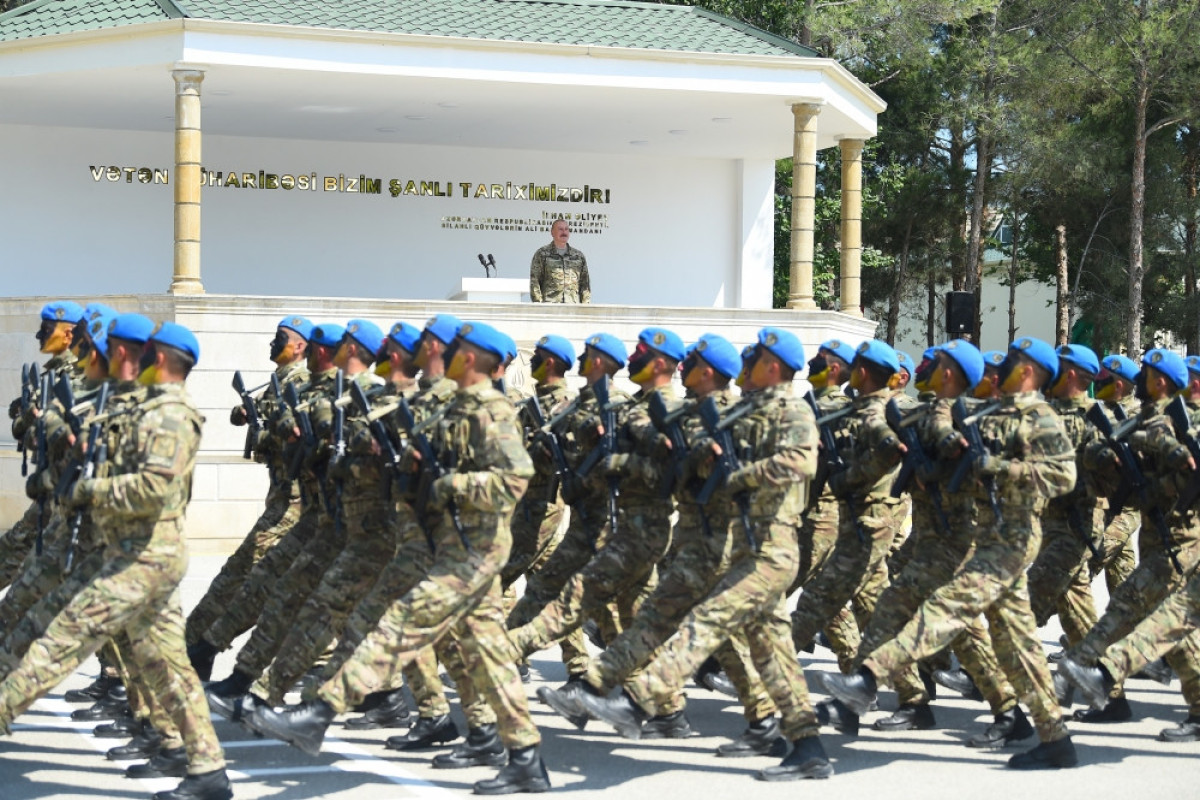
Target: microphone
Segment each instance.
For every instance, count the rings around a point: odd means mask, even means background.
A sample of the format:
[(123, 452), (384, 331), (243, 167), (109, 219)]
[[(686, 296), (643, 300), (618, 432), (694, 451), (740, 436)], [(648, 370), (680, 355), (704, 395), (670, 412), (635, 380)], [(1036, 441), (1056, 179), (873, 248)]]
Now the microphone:
[(484, 268), (485, 272), (485, 277), (490, 277), (490, 274), (488, 270), (488, 264), (483, 254), (481, 253), (477, 255), (479, 261)]
[(494, 259), (493, 255), (489, 253), (487, 256), (487, 260), (491, 267), (493, 271), (493, 275), (498, 275), (498, 268)]

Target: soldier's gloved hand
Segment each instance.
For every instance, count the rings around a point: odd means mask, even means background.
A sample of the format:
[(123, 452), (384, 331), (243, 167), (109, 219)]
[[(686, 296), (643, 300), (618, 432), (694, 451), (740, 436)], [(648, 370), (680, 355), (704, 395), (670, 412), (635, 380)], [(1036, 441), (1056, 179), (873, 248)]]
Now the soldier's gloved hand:
[(751, 467), (743, 467), (730, 474), (727, 481), (727, 487), (731, 493), (736, 494), (745, 491), (752, 491), (758, 488), (758, 484), (757, 477)]
[(230, 415), (230, 423), (236, 426), (245, 426), (247, 423), (246, 412), (244, 407), (239, 405), (232, 408)]
[(450, 501), (454, 499), (456, 493), (456, 489), (454, 481), (456, 474), (447, 474), (437, 479), (431, 486), (429, 502), (430, 510), (440, 510), (445, 508)]
[(974, 469), (976, 476), (980, 479), (1005, 475), (1010, 471), (1011, 464), (1010, 460), (987, 454), (985, 454), (977, 459), (974, 465)]
[(17, 397), (10, 404), (8, 414), (9, 412), (9, 418), (15, 420), (20, 415), (21, 407), (21, 398)]
[(42, 471), (34, 471), (26, 479), (25, 489), (27, 497), (32, 500), (38, 500), (42, 495), (43, 490)]
[(839, 499), (849, 495), (851, 488), (849, 481), (848, 470), (842, 470), (830, 475), (827, 480), (827, 486), (832, 494)]
[(70, 496), (69, 503), (72, 507), (85, 507), (90, 505), (94, 496), (96, 487), (96, 479), (80, 479), (75, 482)]
[(631, 454), (611, 454), (606, 457), (604, 464), (604, 473), (609, 476), (620, 476), (625, 474), (628, 470), (630, 466)]

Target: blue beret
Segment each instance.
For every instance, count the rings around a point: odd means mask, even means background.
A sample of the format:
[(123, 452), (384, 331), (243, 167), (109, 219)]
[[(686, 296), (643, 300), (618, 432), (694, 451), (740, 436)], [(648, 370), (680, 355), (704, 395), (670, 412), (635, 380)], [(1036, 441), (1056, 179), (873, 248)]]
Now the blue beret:
[(1136, 380), (1139, 369), (1136, 363), (1131, 359), (1126, 356), (1119, 354), (1108, 354), (1101, 361), (1102, 366), (1110, 372), (1128, 381), (1132, 382)]
[(741, 359), (738, 351), (726, 338), (710, 333), (703, 334), (691, 349), (716, 371), (727, 378), (734, 378), (741, 370)]
[(828, 351), (842, 360), (848, 365), (854, 360), (855, 352), (854, 347), (839, 339), (830, 339), (821, 344), (819, 349)]
[(1180, 389), (1184, 388), (1188, 383), (1187, 367), (1182, 357), (1173, 351), (1161, 348), (1155, 348), (1148, 351), (1142, 358), (1143, 365), (1152, 367), (1162, 373)]
[(110, 320), (117, 315), (116, 311), (110, 307), (102, 303), (96, 302), (91, 302), (86, 305), (83, 310), (82, 320), (88, 322), (95, 320), (102, 316), (106, 317)]
[(444, 344), (449, 344), (458, 333), (462, 323), (457, 317), (449, 314), (438, 314), (427, 321), (424, 331), (430, 333)]
[(908, 372), (911, 376), (915, 371), (915, 365), (910, 355), (905, 352), (900, 350), (896, 350), (896, 353), (900, 368)]
[(1193, 355), (1187, 357), (1186, 364), (1189, 371), (1193, 373), (1200, 374), (1200, 356)]
[(41, 309), (41, 319), (47, 321), (77, 323), (84, 315), (84, 308), (77, 303), (63, 300), (48, 303)]
[(874, 365), (895, 373), (900, 370), (900, 362), (896, 351), (884, 342), (876, 339), (861, 342), (855, 352), (855, 359), (862, 359)]
[(199, 344), (193, 332), (186, 327), (172, 321), (163, 321), (148, 339), (156, 343), (176, 348), (190, 355), (195, 362), (199, 362)]
[(932, 359), (936, 353), (939, 348), (936, 346), (930, 347), (925, 350), (922, 355), (922, 360), (928, 359)]
[(388, 338), (410, 354), (415, 354), (418, 342), (421, 334), (421, 330), (412, 325), (399, 320), (391, 328), (388, 334)]
[(1094, 376), (1099, 373), (1100, 369), (1099, 359), (1093, 350), (1083, 345), (1075, 344), (1068, 344), (1058, 347), (1057, 352), (1060, 359), (1068, 362), (1086, 371)]
[(673, 332), (662, 328), (652, 327), (639, 332), (638, 340), (642, 343), (662, 354), (676, 361), (682, 361), (685, 356), (685, 346), (681, 338)]
[(750, 359), (754, 354), (756, 350), (756, 345), (746, 345), (741, 352), (741, 357), (743, 361)]
[(373, 357), (378, 353), (383, 343), (384, 336), (380, 328), (374, 323), (368, 320), (360, 319), (349, 319), (344, 333), (352, 338), (365, 349)]
[(502, 357), (505, 362), (510, 362), (516, 358), (518, 354), (518, 349), (516, 344), (512, 337), (502, 331), (498, 331), (504, 343), (504, 353)]
[(141, 344), (146, 342), (155, 329), (155, 323), (144, 315), (133, 313), (118, 314), (111, 322), (108, 329), (108, 337), (114, 337)]
[(345, 328), (339, 324), (333, 323), (322, 323), (313, 327), (311, 336), (311, 340), (317, 344), (327, 347), (337, 347), (340, 343), (345, 333)]
[(792, 370), (799, 371), (805, 367), (805, 361), (803, 345), (795, 335), (788, 331), (775, 327), (768, 326), (761, 329), (758, 333), (757, 338), (758, 344), (762, 346)]
[(1031, 337), (1021, 337), (1010, 344), (1009, 352), (1014, 352), (1030, 360), (1050, 373), (1051, 380), (1057, 378), (1059, 364), (1058, 355), (1052, 346), (1045, 341)]
[(85, 335), (91, 340), (93, 345), (106, 360), (109, 356), (108, 343), (108, 328), (118, 314), (111, 309), (103, 308), (95, 311), (93, 315), (89, 317)]
[(985, 367), (991, 367), (998, 368), (1006, 358), (1006, 353), (1002, 351), (994, 350), (982, 352)]
[(313, 327), (313, 323), (305, 317), (299, 316), (290, 316), (284, 318), (278, 323), (277, 327), (291, 330), (298, 334), (307, 341), (311, 338)]
[[(974, 387), (983, 376), (985, 364), (985, 358), (973, 344), (963, 339), (956, 339), (937, 346), (932, 349), (937, 352), (943, 352), (958, 365), (970, 387)], [(1003, 361), (1003, 353), (999, 354)]]
[(464, 341), (480, 349), (491, 353), (502, 359), (506, 358), (509, 337), (488, 324), (477, 322), (462, 322), (458, 330), (457, 336)]
[(597, 333), (585, 339), (585, 346), (590, 347), (608, 356), (623, 366), (627, 359), (627, 350), (624, 344), (616, 337), (607, 333)]
[(572, 364), (575, 360), (575, 351), (571, 342), (564, 337), (558, 335), (550, 334), (540, 338), (536, 344), (536, 348), (544, 350), (568, 365)]

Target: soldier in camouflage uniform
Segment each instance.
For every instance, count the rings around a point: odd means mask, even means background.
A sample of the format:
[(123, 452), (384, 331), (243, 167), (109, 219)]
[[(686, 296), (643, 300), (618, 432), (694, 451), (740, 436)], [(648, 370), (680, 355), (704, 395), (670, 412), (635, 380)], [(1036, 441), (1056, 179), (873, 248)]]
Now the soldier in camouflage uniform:
[[(162, 323), (150, 339), (141, 360), (143, 382), (156, 384), (137, 415), (133, 436), (125, 436), (112, 454), (110, 476), (76, 481), (69, 503), (89, 510), (108, 539), (103, 567), (53, 622), (0, 687), (0, 729), (6, 730), (12, 719), (70, 673), (107, 638), (123, 631), (132, 645), (127, 654), (173, 724), (166, 733), (168, 745), (143, 771), (129, 769), (133, 777), (179, 775), (180, 765), (186, 777), (176, 790), (156, 794), (157, 800), (223, 800), (232, 797), (220, 747), (210, 722), (198, 679), (187, 663), (178, 586), (188, 566), (181, 521), (190, 494), (191, 476), (199, 444), (202, 421), (182, 384), (198, 357), (198, 346), (191, 332), (173, 323)], [(112, 339), (122, 339), (123, 318), (117, 318), (109, 332)]]
[[(42, 367), (42, 374), (49, 370), (59, 373), (76, 371), (77, 354), (71, 349), (75, 339), (76, 327), (84, 317), (84, 308), (71, 301), (56, 301), (44, 305), (40, 314), (40, 325), (36, 336), (41, 353), (51, 356)], [(48, 523), (47, 509), (34, 498), (34, 502), (16, 524), (0, 538), (0, 588), (10, 585), (21, 569), (24, 559), (33, 547), (39, 532)], [(13, 438), (23, 446), (29, 459), (36, 452), (37, 444), (34, 435), (37, 410), (41, 404), (49, 402), (50, 398), (39, 398), (40, 387), (34, 386), (32, 390), (32, 401), (28, 411), (23, 411), (21, 397), (13, 400), (9, 408)]]
[[(202, 637), (231, 603), (253, 568), (294, 526), (300, 517), (301, 505), (299, 483), (291, 473), (292, 454), (285, 446), (285, 442), (264, 424), (251, 444), (254, 461), (267, 464), (269, 485), (264, 510), (243, 541), (225, 563), (187, 619), (187, 640), (191, 662), (202, 680), (209, 680), (214, 660), (219, 651)], [(305, 361), (313, 324), (302, 316), (288, 316), (281, 320), (271, 343), (270, 358), (276, 364), (275, 375), (281, 387), (293, 383), (298, 389), (309, 382), (310, 374)], [(274, 386), (270, 385), (254, 402), (260, 420), (274, 420), (282, 409), (284, 398), (276, 396)], [(231, 423), (237, 426), (247, 426), (246, 409), (240, 403), (231, 410)]]
[[(574, 474), (597, 443), (596, 426), (599, 408), (593, 385), (602, 380), (608, 381), (625, 363), (627, 352), (620, 340), (610, 334), (598, 333), (587, 338), (579, 363), (579, 372), (588, 382), (574, 399), (552, 411), (552, 417), (558, 419), (557, 434), (570, 470), (564, 487), (564, 499), (571, 507), (567, 531), (543, 567), (538, 582), (530, 586), (507, 617), (510, 632), (526, 626), (550, 603), (558, 598), (563, 589), (606, 543), (609, 535), (607, 487), (602, 483), (578, 480)], [(578, 645), (571, 647), (572, 657), (566, 658), (569, 680), (579, 678), (587, 668), (588, 659), (586, 650)], [(617, 637), (611, 614), (605, 612), (596, 620), (607, 638)], [(629, 402), (629, 396), (609, 385), (610, 402), (617, 404)]]
[(590, 280), (586, 258), (583, 253), (569, 245), (570, 226), (566, 220), (560, 218), (554, 221), (551, 228), (552, 242), (535, 251), (530, 268), (530, 291), (531, 301), (537, 303), (559, 303), (590, 304)]
[[(1090, 567), (1092, 578), (1103, 571), (1109, 596), (1130, 576), (1137, 564), (1133, 536), (1141, 524), (1141, 515), (1135, 507), (1119, 509), (1104, 529), (1098, 545), (1099, 556), (1091, 558)], [(1109, 354), (1102, 359), (1100, 372), (1094, 386), (1095, 399), (1104, 403), (1111, 416), (1121, 419), (1138, 415), (1140, 402), (1135, 395), (1135, 383), (1139, 368), (1130, 358), (1119, 354)], [(1106, 498), (1100, 498), (1101, 509), (1107, 510), (1108, 504)]]
[[(987, 617), (1000, 665), (1031, 710), (1041, 743), (1031, 750), (1011, 757), (1008, 766), (1019, 769), (1071, 768), (1078, 760), (1069, 735), (1059, 716), (1052, 682), (1029, 605), (1026, 570), (1036, 554), (1040, 536), (1036, 521), (1046, 500), (1066, 493), (1075, 482), (1074, 455), (1062, 422), (1038, 392), (1055, 377), (1059, 359), (1050, 344), (1024, 337), (1013, 343), (999, 373), (1003, 407), (977, 421), (981, 441), (988, 452), (976, 455), (972, 468), (977, 481), (969, 490), (978, 504), (975, 553), (949, 583), (936, 590), (895, 638), (864, 655), (861, 668), (850, 676), (826, 674), (825, 687), (860, 715), (875, 700), (877, 684), (920, 659), (944, 648), (981, 612)], [(991, 496), (996, 496), (998, 515), (991, 508)]]
[[(743, 386), (747, 396), (727, 413), (740, 415), (730, 429), (739, 468), (725, 476), (719, 497), (729, 508), (719, 519), (728, 521), (726, 535), (734, 544), (729, 571), (718, 581), (706, 599), (686, 614), (677, 633), (659, 649), (649, 668), (625, 681), (622, 693), (611, 698), (603, 697), (610, 686), (591, 683), (603, 676), (591, 673), (578, 696), (587, 712), (615, 726), (624, 737), (637, 738), (645, 721), (658, 711), (658, 703), (673, 699), (686, 679), (737, 630), (745, 632), (755, 666), (782, 715), (781, 733), (795, 744), (782, 764), (758, 772), (758, 778), (772, 781), (830, 777), (833, 771), (818, 737), (818, 722), (809, 701), (803, 673), (793, 655), (784, 595), (798, 568), (797, 530), (807, 482), (816, 472), (818, 439), (814, 418), (807, 404), (793, 394), (791, 383), (796, 372), (804, 366), (803, 347), (793, 334), (776, 328), (762, 328)], [(707, 437), (694, 445), (691, 461), (701, 478), (719, 450)]]
[[(556, 598), (530, 622), (509, 632), (515, 646), (526, 657), (548, 646), (582, 625), (586, 617), (603, 618), (609, 603), (615, 601), (623, 628), (632, 622), (638, 608), (653, 587), (655, 564), (664, 556), (670, 543), (673, 503), (659, 492), (670, 453), (664, 436), (655, 428), (649, 413), (649, 396), (656, 392), (667, 406), (674, 404), (672, 380), (684, 355), (684, 344), (676, 334), (660, 328), (646, 328), (639, 334), (637, 347), (629, 359), (630, 379), (641, 388), (633, 400), (616, 408), (615, 452), (607, 452), (590, 474), (582, 476), (593, 492), (605, 498), (615, 491), (621, 499), (615, 520), (609, 518), (606, 540), (586, 566), (568, 580)], [(617, 631), (605, 632), (606, 643), (615, 640)], [(578, 432), (582, 436), (596, 435), (584, 429)]]
[[(1093, 666), (1111, 645), (1126, 636), (1170, 594), (1180, 589), (1200, 562), (1200, 526), (1192, 509), (1182, 512), (1174, 508), (1174, 499), (1188, 479), (1192, 459), (1186, 446), (1179, 441), (1164, 410), (1172, 395), (1189, 386), (1188, 369), (1182, 358), (1169, 350), (1153, 349), (1145, 354), (1137, 380), (1138, 394), (1143, 400), (1134, 431), (1127, 440), (1146, 477), (1145, 506), (1134, 496), (1142, 517), (1141, 560), (1129, 578), (1111, 595), (1105, 613), (1080, 642), (1068, 649), (1066, 657), (1086, 666)], [(1187, 637), (1165, 659), (1178, 675), (1190, 713), (1200, 713), (1200, 652), (1194, 637)], [(1132, 712), (1124, 695), (1122, 682), (1111, 685), (1106, 706), (1076, 713), (1076, 719), (1095, 722), (1121, 721), (1132, 718)], [(1087, 449), (1084, 461), (1105, 487), (1120, 482), (1111, 447), (1100, 441)]]
[[(848, 413), (838, 421), (841, 432), (835, 441), (846, 468), (828, 475), (827, 484), (839, 503), (839, 528), (837, 541), (823, 568), (805, 587), (792, 614), (793, 642), (806, 643), (853, 599), (869, 615), (887, 581), (876, 578), (877, 570), (884, 569), (897, 530), (903, 522), (901, 501), (891, 496), (891, 484), (904, 448), (884, 420), (884, 408), (892, 393), (887, 384), (899, 367), (895, 351), (879, 340), (861, 343), (850, 366), (850, 385), (858, 392)], [(864, 591), (869, 583), (875, 588), (873, 592)]]
[[(475, 793), (489, 794), (548, 790), (549, 781), (539, 753), (540, 735), (530, 719), (511, 644), (503, 629), (499, 573), (512, 547), (508, 519), (533, 473), (514, 406), (490, 384), (491, 373), (502, 356), (501, 339), (489, 325), (465, 323), (450, 348), (447, 374), (461, 386), (452, 405), (431, 432), (440, 463), (455, 467), (434, 482), (430, 494), (430, 507), (417, 512), (429, 514), (437, 552), (429, 577), (391, 605), (376, 630), (367, 636), (335, 676), (316, 692), (316, 699), (282, 711), (259, 709), (254, 716), (255, 727), (312, 753), (317, 752), (332, 717), (370, 692), (384, 687), (397, 664), (406, 664), (423, 648), (454, 631), (471, 677), (496, 712), (503, 747), (508, 749), (508, 763), (494, 779), (475, 784)], [(421, 459), (409, 458), (406, 462), (419, 467)]]

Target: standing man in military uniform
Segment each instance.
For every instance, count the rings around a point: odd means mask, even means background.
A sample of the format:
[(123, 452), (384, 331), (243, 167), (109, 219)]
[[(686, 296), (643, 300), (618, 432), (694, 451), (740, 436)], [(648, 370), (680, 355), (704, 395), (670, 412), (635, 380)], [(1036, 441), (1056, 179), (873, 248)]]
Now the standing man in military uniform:
[(551, 226), (552, 242), (538, 249), (532, 258), (530, 270), (530, 296), (533, 303), (589, 304), (591, 293), (587, 261), (583, 253), (569, 245), (570, 227), (566, 220), (559, 218)]

